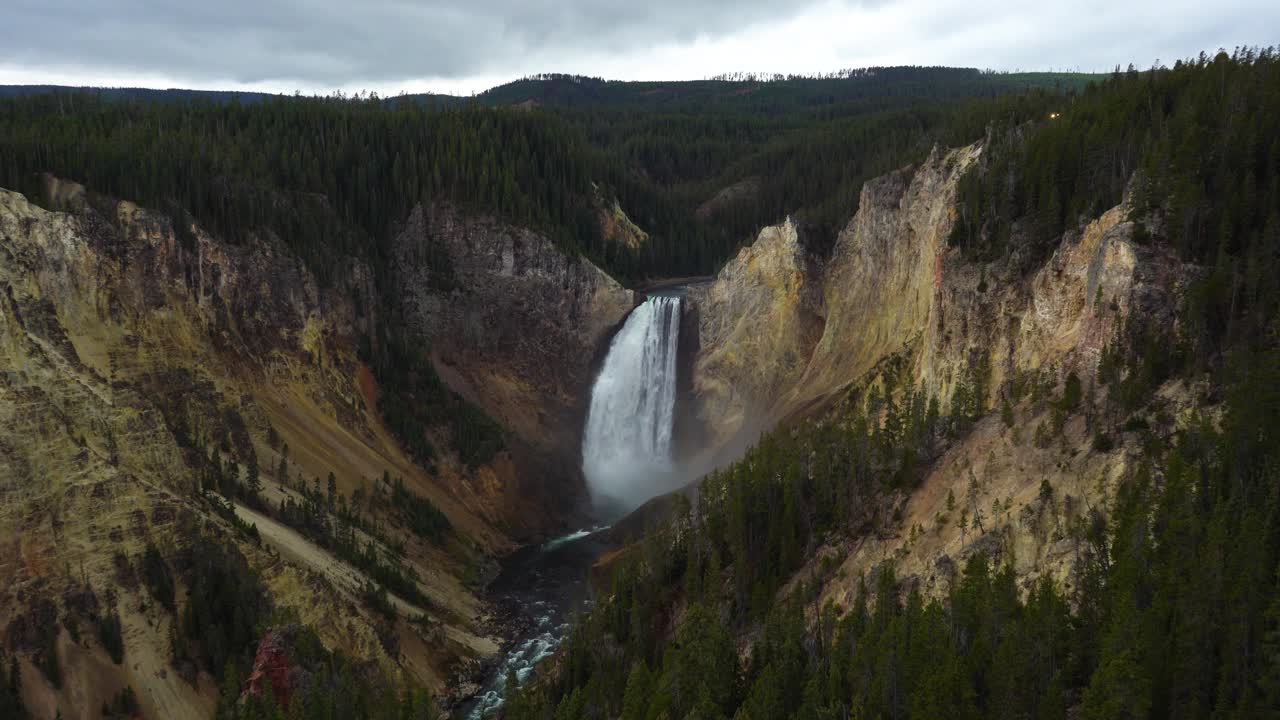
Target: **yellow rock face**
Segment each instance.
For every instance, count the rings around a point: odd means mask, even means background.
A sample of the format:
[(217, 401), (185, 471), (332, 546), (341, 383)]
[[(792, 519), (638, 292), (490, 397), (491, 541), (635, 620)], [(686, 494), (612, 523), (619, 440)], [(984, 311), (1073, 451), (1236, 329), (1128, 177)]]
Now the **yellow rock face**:
[(763, 229), (754, 244), (743, 249), (723, 269), (712, 284), (694, 291), (691, 302), (697, 307), (699, 352), (693, 371), (693, 389), (700, 421), (711, 430), (709, 445), (713, 448), (725, 443), (738, 434), (759, 429), (758, 419), (777, 417), (781, 410), (779, 403), (802, 377), (823, 328), (819, 296), (795, 226), (789, 218), (783, 225)]
[[(1102, 353), (1130, 316), (1170, 322), (1182, 271), (1173, 259), (1134, 244), (1125, 207), (1111, 209), (1078, 232), (1068, 232), (1042, 266), (1030, 273), (1014, 271), (1007, 262), (970, 263), (946, 243), (954, 222), (957, 183), (982, 153), (977, 145), (944, 152), (935, 150), (924, 163), (867, 182), (856, 214), (839, 234), (829, 258), (808, 257), (791, 221), (765, 230), (706, 287), (692, 294), (700, 350), (692, 365), (692, 409), (723, 460), (739, 450), (738, 438), (799, 418), (816, 415), (873, 378), (869, 375), (890, 357), (904, 358), (908, 384), (947, 407), (960, 381), (987, 366), (985, 411), (997, 410), (1008, 380), (1035, 376), (1056, 385), (1070, 371), (1090, 384)], [(1065, 428), (1044, 447), (1032, 443), (1033, 431), (1048, 420), (1048, 410), (1027, 402), (1014, 407), (1018, 428), (1010, 430), (993, 414), (982, 420), (929, 469), (923, 486), (912, 495), (887, 498), (878, 514), (901, 518), (879, 535), (824, 552), (845, 556), (840, 579), (831, 581), (827, 597), (846, 604), (859, 576), (887, 559), (897, 562), (900, 576), (916, 577), (926, 589), (941, 593), (958, 563), (978, 548), (1013, 559), (1021, 575), (1049, 574), (1064, 581), (1078, 549), (1066, 528), (1090, 508), (1104, 506), (1108, 491), (1127, 470), (1129, 447), (1095, 452), (1082, 417), (1068, 418)], [(981, 528), (960, 529), (956, 511), (946, 523), (938, 518), (949, 492), (987, 519)], [(1165, 388), (1166, 400), (1175, 408), (1186, 402), (1186, 389)], [(1042, 498), (1042, 479), (1055, 492)]]
[(819, 407), (890, 354), (898, 352), (925, 331), (934, 305), (940, 262), (951, 226), (956, 183), (981, 150), (971, 147), (943, 154), (936, 151), (920, 169), (906, 168), (866, 183), (861, 193), (859, 211), (838, 237), (830, 259), (808, 258), (791, 221), (761, 231), (755, 243), (729, 262), (709, 287), (693, 295), (699, 319), (699, 353), (692, 377), (699, 417), (721, 442), (748, 428), (768, 427), (790, 415)]
[[(147, 603), (147, 591), (120, 583), (117, 556), (136, 558), (149, 541), (171, 553), (212, 539), (237, 545), (263, 577), (278, 606), (297, 609), (328, 644), (441, 688), (447, 659), (497, 652), (479, 626), (481, 605), (462, 581), (487, 554), (512, 546), (497, 526), (516, 482), (506, 456), (474, 475), (446, 456), (430, 474), (409, 460), (377, 415), (371, 376), (355, 357), (353, 338), (364, 321), (353, 309), (352, 297), (372, 301), (370, 272), (354, 260), (339, 288), (323, 290), (282, 243), (266, 237), (241, 245), (222, 242), (194, 226), (176, 234), (169, 219), (121, 202), (109, 213), (85, 206), (83, 187), (51, 181), (51, 202), (75, 212), (47, 212), (16, 193), (0, 191), (0, 604), (0, 634), (24, 625), (45, 602), (63, 615), (66, 593), (91, 585), (100, 599), (115, 592), (125, 628), (126, 663), (111, 664), (87, 627), (79, 644), (64, 633), (59, 641), (67, 683), (56, 692), (29, 663), (30, 651), (20, 651), (30, 707), (43, 717), (81, 707), (92, 714), (126, 683), (136, 688), (147, 717), (208, 717), (217, 691), (207, 676), (196, 690), (168, 667), (167, 633), (172, 617)], [(361, 574), (264, 517), (248, 517), (261, 525), (261, 549), (237, 533), (193, 492), (198, 482), (188, 454), (215, 451), (223, 462), (243, 468), (255, 457), (271, 504), (294, 492), (274, 482), (286, 443), (291, 479), (336, 476), (339, 490), (348, 496), (389, 473), (442, 508), (461, 538), (449, 548), (430, 546), (391, 526), (390, 535), (406, 541), (405, 564), (416, 570), (433, 608), (405, 608), (438, 619), (440, 635), (401, 621), (402, 655), (392, 659), (377, 640), (376, 619), (360, 604)]]

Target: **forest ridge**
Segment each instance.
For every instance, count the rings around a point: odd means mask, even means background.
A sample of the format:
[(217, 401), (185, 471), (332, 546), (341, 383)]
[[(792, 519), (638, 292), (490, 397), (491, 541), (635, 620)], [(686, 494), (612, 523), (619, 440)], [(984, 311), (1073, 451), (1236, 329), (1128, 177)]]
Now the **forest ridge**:
[[(601, 571), (601, 600), (575, 626), (551, 672), (513, 697), (504, 712), (511, 720), (1005, 717), (1051, 719), (1272, 717), (1280, 704), (1280, 104), (1280, 55), (1272, 48), (1244, 49), (1100, 76), (989, 73), (955, 68), (879, 68), (827, 77), (624, 84), (566, 75), (530, 77), (467, 99), (433, 96), (315, 98), (127, 90), (0, 89), (0, 186), (61, 211), (45, 191), (49, 175), (84, 184), (91, 218), (112, 218), (116, 200), (129, 200), (172, 217), (178, 243), (194, 225), (236, 248), (277, 238), (325, 289), (353, 287), (357, 259), (371, 271), (370, 297), (352, 301), (358, 358), (383, 394), (375, 410), (407, 455), (424, 467), (453, 452), (468, 473), (500, 454), (511, 432), (448, 385), (397, 300), (395, 239), (416, 209), (440, 205), (546, 236), (566, 255), (590, 260), (622, 284), (716, 272), (767, 225), (793, 218), (804, 259), (820, 269), (858, 209), (868, 180), (943, 156), (935, 148), (981, 147), (956, 184), (944, 249), (973, 267), (974, 297), (1028, 283), (1050, 258), (1113, 207), (1131, 225), (1133, 245), (1168, 259), (1182, 278), (1166, 322), (1132, 317), (1103, 349), (1095, 371), (1022, 374), (997, 385), (979, 354), (947, 397), (929, 396), (899, 364), (887, 360), (820, 411), (767, 433), (741, 459), (705, 477), (697, 504), (671, 499), (665, 521), (628, 544)], [(875, 534), (914, 534), (889, 501), (916, 493), (939, 458), (986, 422), (1017, 434), (1015, 409), (1028, 406), (1051, 418), (1027, 441), (1048, 447), (1071, 420), (1088, 430), (1086, 442), (1063, 453), (1105, 453), (1126, 442), (1137, 459), (1106, 504), (1086, 509), (1062, 532), (1082, 548), (1070, 588), (1046, 578), (1020, 578), (998, 556), (971, 554), (941, 597), (928, 597), (889, 561), (851, 582), (859, 591), (849, 607), (818, 604), (832, 570), (819, 554)], [(330, 650), (293, 615), (273, 606), (263, 578), (230, 543), (204, 554), (155, 547), (123, 562), (147, 598), (174, 616), (171, 659), (218, 681), (217, 717), (430, 717), (436, 710), (420, 689)], [(259, 534), (222, 501), (261, 510), (372, 577), (360, 600), (390, 627), (401, 621), (387, 591), (426, 606), (429, 600), (388, 549), (402, 536), (443, 552), (478, 553), (438, 506), (389, 473), (349, 500), (334, 477), (292, 480), (288, 446), (279, 449), (278, 483), (292, 494), (274, 506), (263, 502), (257, 458), (243, 472), (195, 432), (180, 438), (198, 481), (191, 492), (249, 543)], [(289, 624), (298, 659), (322, 679), (289, 708), (269, 691), (242, 702), (240, 688), (262, 640)], [(53, 619), (30, 665), (55, 687), (63, 680)], [(126, 655), (113, 600), (91, 628), (116, 665)], [(0, 715), (22, 717), (21, 672), (0, 683)], [(640, 242), (621, 242), (602, 226), (601, 215), (624, 216), (645, 232)], [(447, 255), (428, 254), (429, 280), (448, 290), (455, 278)], [(1161, 395), (1175, 384), (1190, 400), (1191, 410), (1174, 418)], [(126, 716), (137, 708), (130, 689), (105, 711)], [(1037, 501), (1051, 507), (1063, 492), (1045, 481)], [(947, 508), (966, 529), (982, 516)]]

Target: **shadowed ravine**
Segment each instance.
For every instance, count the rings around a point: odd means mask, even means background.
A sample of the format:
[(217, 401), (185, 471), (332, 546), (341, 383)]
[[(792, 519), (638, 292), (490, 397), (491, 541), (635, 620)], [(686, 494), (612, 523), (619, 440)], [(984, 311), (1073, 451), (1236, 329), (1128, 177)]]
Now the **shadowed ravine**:
[[(672, 430), (677, 387), (677, 359), (683, 286), (655, 293), (633, 311), (613, 339), (593, 387), (588, 418), (584, 429), (582, 467), (597, 517), (606, 522), (618, 518), (653, 497), (674, 490), (689, 479), (672, 455)], [(599, 526), (570, 533), (540, 546), (527, 547), (508, 558), (498, 579), (488, 588), (495, 604), (509, 617), (516, 629), (499, 662), (493, 667), (474, 700), (464, 705), (459, 716), (471, 720), (489, 717), (503, 705), (511, 677), (525, 683), (540, 662), (555, 653), (576, 614), (589, 607), (592, 599), (588, 576), (592, 563), (609, 547), (605, 527)]]
[(599, 527), (574, 532), (538, 546), (525, 547), (505, 560), (502, 571), (489, 588), (490, 595), (500, 612), (510, 618), (515, 630), (499, 661), (490, 671), (475, 698), (461, 707), (458, 717), (473, 720), (489, 717), (504, 704), (509, 679), (513, 675), (518, 683), (526, 682), (539, 662), (552, 655), (559, 646), (575, 614), (591, 607), (591, 591), (587, 581), (589, 570), (595, 560), (608, 547), (602, 532), (607, 528)]

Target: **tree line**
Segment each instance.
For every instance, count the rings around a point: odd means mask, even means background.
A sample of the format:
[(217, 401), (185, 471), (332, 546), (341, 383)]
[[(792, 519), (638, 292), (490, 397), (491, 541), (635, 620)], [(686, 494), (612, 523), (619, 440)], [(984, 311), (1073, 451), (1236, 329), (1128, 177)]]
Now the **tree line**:
[[(570, 253), (583, 254), (622, 281), (711, 273), (762, 226), (794, 213), (807, 227), (812, 248), (821, 253), (855, 210), (862, 180), (924, 156), (933, 143), (963, 136), (967, 142), (994, 118), (1030, 116), (1083, 79), (1000, 76), (947, 68), (885, 68), (855, 76), (768, 83), (760, 92), (722, 103), (653, 102), (648, 85), (553, 77), (532, 82), (547, 93), (564, 84), (601, 95), (586, 103), (551, 101), (542, 112), (504, 106), (530, 84), (496, 88), (475, 103), (437, 103), (407, 96), (389, 99), (366, 95), (319, 98), (182, 94), (59, 92), (18, 95), (0, 100), (0, 183), (43, 203), (43, 172), (82, 182), (91, 193), (131, 200), (170, 214), (180, 242), (192, 243), (191, 222), (231, 242), (246, 243), (277, 236), (303, 261), (323, 286), (342, 286), (356, 257), (373, 268), (379, 307), (359, 352), (378, 377), (382, 415), (413, 457), (429, 466), (439, 454), (431, 439), (445, 434), (467, 467), (483, 464), (504, 446), (500, 426), (442, 385), (425, 358), (432, 338), (413, 337), (400, 317), (393, 245), (400, 224), (415, 205), (444, 202), (543, 232)], [(636, 250), (602, 235), (600, 212), (616, 201), (650, 237)], [(761, 177), (761, 188), (700, 218), (696, 210), (723, 187)], [(447, 256), (437, 252), (429, 259), (431, 280), (447, 291), (453, 279)], [(693, 99), (737, 84), (712, 82), (670, 85)]]
[[(1096, 376), (1016, 376), (998, 390), (998, 407), (985, 407), (988, 379), (980, 358), (949, 402), (922, 396), (901, 380), (894, 361), (824, 420), (769, 433), (737, 463), (710, 475), (672, 522), (632, 546), (612, 572), (612, 590), (575, 628), (554, 671), (517, 692), (507, 707), (512, 720), (590, 718), (887, 718), (992, 717), (1057, 719), (1271, 717), (1280, 705), (1280, 315), (1271, 290), (1280, 244), (1267, 230), (1277, 210), (1275, 136), (1265, 133), (1280, 86), (1273, 52), (1241, 50), (1146, 73), (1122, 73), (1079, 96), (1056, 117), (1009, 124), (996, 132), (987, 158), (964, 183), (971, 222), (962, 219), (954, 241), (972, 257), (1026, 272), (1082, 217), (1113, 206), (1129, 188), (1140, 241), (1158, 246), (1202, 269), (1170, 327), (1132, 323), (1105, 352)], [(1070, 588), (1040, 577), (1021, 587), (1010, 564), (975, 550), (936, 600), (897, 578), (892, 560), (849, 582), (856, 588), (851, 606), (819, 605), (820, 590), (837, 568), (814, 559), (818, 551), (877, 531), (919, 535), (880, 500), (915, 487), (940, 449), (966, 433), (974, 419), (996, 411), (1010, 434), (1019, 432), (1014, 406), (1028, 402), (1051, 418), (1035, 435), (1047, 447), (1067, 416), (1084, 414), (1097, 453), (1124, 437), (1137, 456), (1104, 507), (1089, 508), (1046, 481), (1031, 509), (1066, 515), (1061, 531), (1077, 550)], [(1007, 508), (998, 498), (989, 511), (950, 497), (935, 521), (986, 534)], [(1191, 415), (1175, 422), (1155, 391), (1171, 379), (1204, 388)], [(1215, 281), (1228, 299), (1206, 319), (1206, 293)], [(1203, 192), (1203, 203), (1190, 210), (1177, 199)]]

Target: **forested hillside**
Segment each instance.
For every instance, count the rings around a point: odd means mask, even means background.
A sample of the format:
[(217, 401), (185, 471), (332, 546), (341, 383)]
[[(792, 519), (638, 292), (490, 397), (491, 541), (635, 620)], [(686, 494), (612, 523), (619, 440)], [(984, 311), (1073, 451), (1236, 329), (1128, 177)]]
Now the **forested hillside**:
[[(233, 242), (247, 243), (263, 232), (280, 237), (324, 285), (341, 286), (357, 258), (372, 267), (383, 302), (364, 351), (388, 397), (381, 410), (401, 438), (425, 462), (436, 452), (422, 437), (427, 425), (449, 423), (460, 453), (471, 462), (488, 458), (502, 443), (497, 427), (474, 408), (440, 388), (421, 352), (430, 339), (410, 337), (398, 315), (392, 243), (413, 208), (443, 203), (543, 233), (569, 252), (584, 255), (623, 282), (711, 273), (760, 227), (792, 213), (810, 226), (811, 246), (818, 252), (834, 238), (837, 224), (854, 211), (863, 180), (924, 156), (934, 144), (968, 141), (993, 122), (1019, 123), (1060, 105), (1085, 76), (1009, 75), (945, 68), (879, 68), (836, 77), (650, 84), (555, 76), (499, 87), (470, 103), (413, 96), (382, 100), (374, 96), (320, 98), (122, 90), (21, 93), (0, 102), (0, 185), (43, 201), (43, 173), (74, 180), (102, 196), (125, 199), (187, 219)], [(635, 246), (607, 236), (600, 218), (616, 205), (647, 235)], [(707, 205), (708, 198), (744, 183), (753, 189)], [(432, 275), (447, 283), (451, 269), (437, 256)], [(545, 110), (516, 107), (532, 91)], [(673, 102), (651, 102), (655, 89), (675, 94)], [(442, 396), (451, 410), (423, 412)]]
[[(495, 88), (470, 102), (433, 96), (311, 98), (176, 91), (17, 91), (0, 103), (0, 185), (37, 195), (38, 173), (48, 172), (84, 183), (95, 191), (190, 214), (210, 228), (236, 238), (266, 228), (283, 237), (325, 279), (340, 271), (342, 254), (366, 257), (383, 268), (392, 231), (418, 202), (450, 202), (544, 232), (567, 248), (586, 254), (622, 280), (709, 273), (760, 226), (797, 211), (821, 224), (853, 209), (861, 180), (923, 156), (932, 144), (978, 135), (989, 121), (1035, 118), (1057, 98), (1084, 85), (1091, 76), (1043, 74), (1010, 75), (949, 68), (874, 68), (837, 77), (659, 83), (619, 83), (569, 76), (546, 76)], [(594, 215), (595, 205), (615, 199), (649, 235), (651, 241), (637, 250), (604, 241)], [(753, 176), (764, 179), (761, 191), (698, 222), (693, 211), (719, 190)], [(1007, 96), (1007, 102), (975, 101)]]
[[(87, 92), (17, 93), (0, 101), (0, 185), (46, 203), (44, 173), (83, 182), (105, 223), (124, 198), (244, 246), (277, 236), (327, 290), (348, 287), (355, 257), (372, 270), (375, 307), (359, 349), (382, 391), (377, 409), (412, 459), (427, 467), (439, 457), (431, 439), (447, 435), (468, 470), (487, 462), (504, 444), (504, 428), (446, 385), (431, 362), (431, 338), (411, 334), (398, 302), (396, 239), (418, 206), (442, 205), (537, 232), (626, 282), (713, 272), (764, 225), (795, 217), (805, 250), (819, 264), (855, 215), (866, 180), (930, 157), (931, 148), (980, 144), (982, 151), (959, 185), (949, 246), (985, 297), (996, 282), (1023, 285), (1103, 211), (1122, 205), (1136, 243), (1177, 268), (1151, 282), (1184, 289), (1168, 323), (1130, 317), (1089, 374), (1013, 374), (989, 388), (982, 353), (945, 398), (913, 386), (905, 363), (884, 362), (811, 419), (770, 432), (739, 461), (704, 478), (694, 501), (678, 497), (675, 518), (599, 566), (601, 602), (579, 623), (550, 672), (512, 698), (505, 712), (513, 720), (731, 718), (1132, 718), (1271, 717), (1280, 705), (1280, 90), (1280, 58), (1269, 50), (1243, 50), (1099, 79), (1049, 74), (1006, 75), (942, 68), (878, 68), (821, 78), (728, 78), (692, 83), (615, 83), (573, 76), (530, 77), (476, 97), (326, 98)], [(892, 555), (861, 577), (839, 579), (859, 588), (852, 604), (823, 604), (824, 585), (836, 581), (835, 554), (866, 537), (915, 536), (900, 511), (947, 452), (985, 421), (1018, 437), (1017, 406), (1052, 417), (1026, 441), (1050, 447), (1073, 419), (1088, 437), (1062, 457), (1131, 447), (1137, 461), (1103, 505), (1085, 507), (1058, 532), (1081, 548), (1070, 588), (1050, 578), (1019, 578), (1007, 557), (972, 552), (945, 593), (930, 596), (896, 569)], [(208, 603), (189, 603), (171, 654), (226, 682), (219, 717), (268, 717), (281, 711), (270, 692), (239, 702), (236, 673), (253, 659), (254, 643), (276, 609), (238, 555), (197, 560), (182, 555), (181, 579)], [(286, 445), (281, 454), (279, 519), (383, 584), (362, 600), (395, 619), (386, 587), (415, 602), (416, 579), (385, 571), (371, 539), (378, 534), (331, 484), (291, 485)], [(353, 665), (302, 631), (299, 661), (320, 679), (302, 712), (323, 716), (424, 717), (426, 700)], [(384, 475), (379, 505), (422, 540), (440, 544), (452, 537), (449, 519), (435, 506)], [(194, 463), (211, 467), (197, 497), (237, 496), (241, 484), (201, 442)], [(172, 611), (173, 570), (140, 555), (148, 595)], [(602, 228), (601, 214), (632, 220), (646, 235), (636, 244), (620, 243)], [(948, 499), (940, 524), (980, 529), (984, 518)], [(426, 250), (423, 276), (448, 291), (453, 268)], [(0, 691), (0, 708), (14, 712), (20, 679), (15, 670)], [(119, 629), (102, 613), (103, 646), (117, 646)], [(1045, 480), (1037, 502), (1049, 507), (1063, 492)], [(260, 482), (255, 458), (245, 484), (250, 508)], [(1166, 398), (1173, 393), (1191, 408), (1175, 417)]]
[[(501, 86), (480, 95), (481, 102), (536, 103), (584, 130), (593, 145), (607, 150), (646, 180), (667, 190), (679, 211), (698, 214), (705, 252), (691, 259), (702, 273), (717, 265), (759, 229), (792, 213), (809, 227), (817, 250), (831, 241), (840, 223), (855, 211), (862, 181), (922, 158), (935, 143), (958, 146), (980, 136), (989, 122), (1025, 122), (1061, 105), (1062, 99), (1089, 85), (1097, 76), (1061, 73), (993, 73), (961, 68), (890, 67), (849, 70), (821, 77), (736, 75), (686, 83), (616, 82), (574, 76), (546, 75)], [(712, 201), (723, 189), (745, 189)], [(667, 256), (658, 262), (680, 262), (681, 255)], [(624, 200), (631, 194), (619, 187)]]
[[(777, 115), (834, 106), (855, 101), (883, 102), (891, 98), (927, 98), (938, 101), (976, 97), (993, 97), (1005, 93), (1036, 88), (1063, 91), (1081, 89), (1099, 76), (1080, 73), (1007, 73), (964, 68), (903, 66), (848, 69), (815, 76), (756, 73), (731, 73), (700, 81), (615, 81), (576, 75), (554, 74), (535, 75), (487, 90), (476, 98), (481, 103), (491, 105), (534, 103), (554, 109), (627, 109), (644, 113), (657, 112), (743, 113)], [(414, 96), (428, 102), (437, 96)]]
[(391, 108), (376, 100), (280, 98), (253, 103), (109, 101), (89, 95), (53, 94), (10, 100), (0, 107), (4, 136), (3, 185), (38, 195), (39, 173), (50, 172), (112, 195), (190, 215), (215, 232), (237, 240), (266, 229), (282, 237), (326, 283), (341, 271), (346, 254), (366, 259), (384, 271), (393, 229), (417, 202), (448, 201), (550, 232), (570, 247), (592, 248), (590, 237), (591, 164), (582, 140), (551, 118), (508, 110), (424, 111), (410, 104)]
[[(550, 678), (527, 686), (508, 706), (509, 718), (1062, 718), (1272, 717), (1280, 704), (1280, 319), (1280, 123), (1280, 61), (1273, 50), (1246, 50), (1145, 72), (1121, 73), (1073, 98), (1036, 123), (996, 125), (984, 158), (962, 183), (962, 207), (952, 240), (968, 260), (1014, 281), (1040, 264), (1063, 236), (1119, 202), (1128, 190), (1136, 241), (1177, 258), (1194, 278), (1171, 326), (1135, 319), (1104, 353), (1095, 376), (1049, 382), (1017, 376), (995, 391), (1001, 403), (991, 408), (972, 384), (949, 399), (925, 397), (892, 362), (853, 388), (840, 405), (820, 420), (769, 434), (739, 462), (704, 479), (696, 501), (613, 563), (608, 597), (579, 625)], [(1093, 445), (1069, 452), (1108, 452), (1119, 438), (1132, 438), (1137, 461), (1104, 506), (1092, 507), (1065, 531), (1081, 549), (1069, 589), (1046, 577), (1021, 583), (1011, 565), (975, 550), (941, 597), (926, 597), (916, 584), (899, 582), (892, 556), (860, 579), (855, 601), (845, 608), (819, 602), (835, 566), (814, 556), (871, 535), (916, 535), (884, 501), (915, 491), (944, 448), (963, 441), (976, 420), (993, 413), (1016, 438), (1015, 406), (1031, 403), (1052, 414), (1056, 426), (1083, 414)], [(1192, 411), (1174, 419), (1158, 394), (1171, 384), (1194, 389)], [(948, 495), (947, 508), (978, 535), (983, 513), (956, 507)], [(1046, 479), (1038, 501), (1041, 507), (1061, 501)]]

